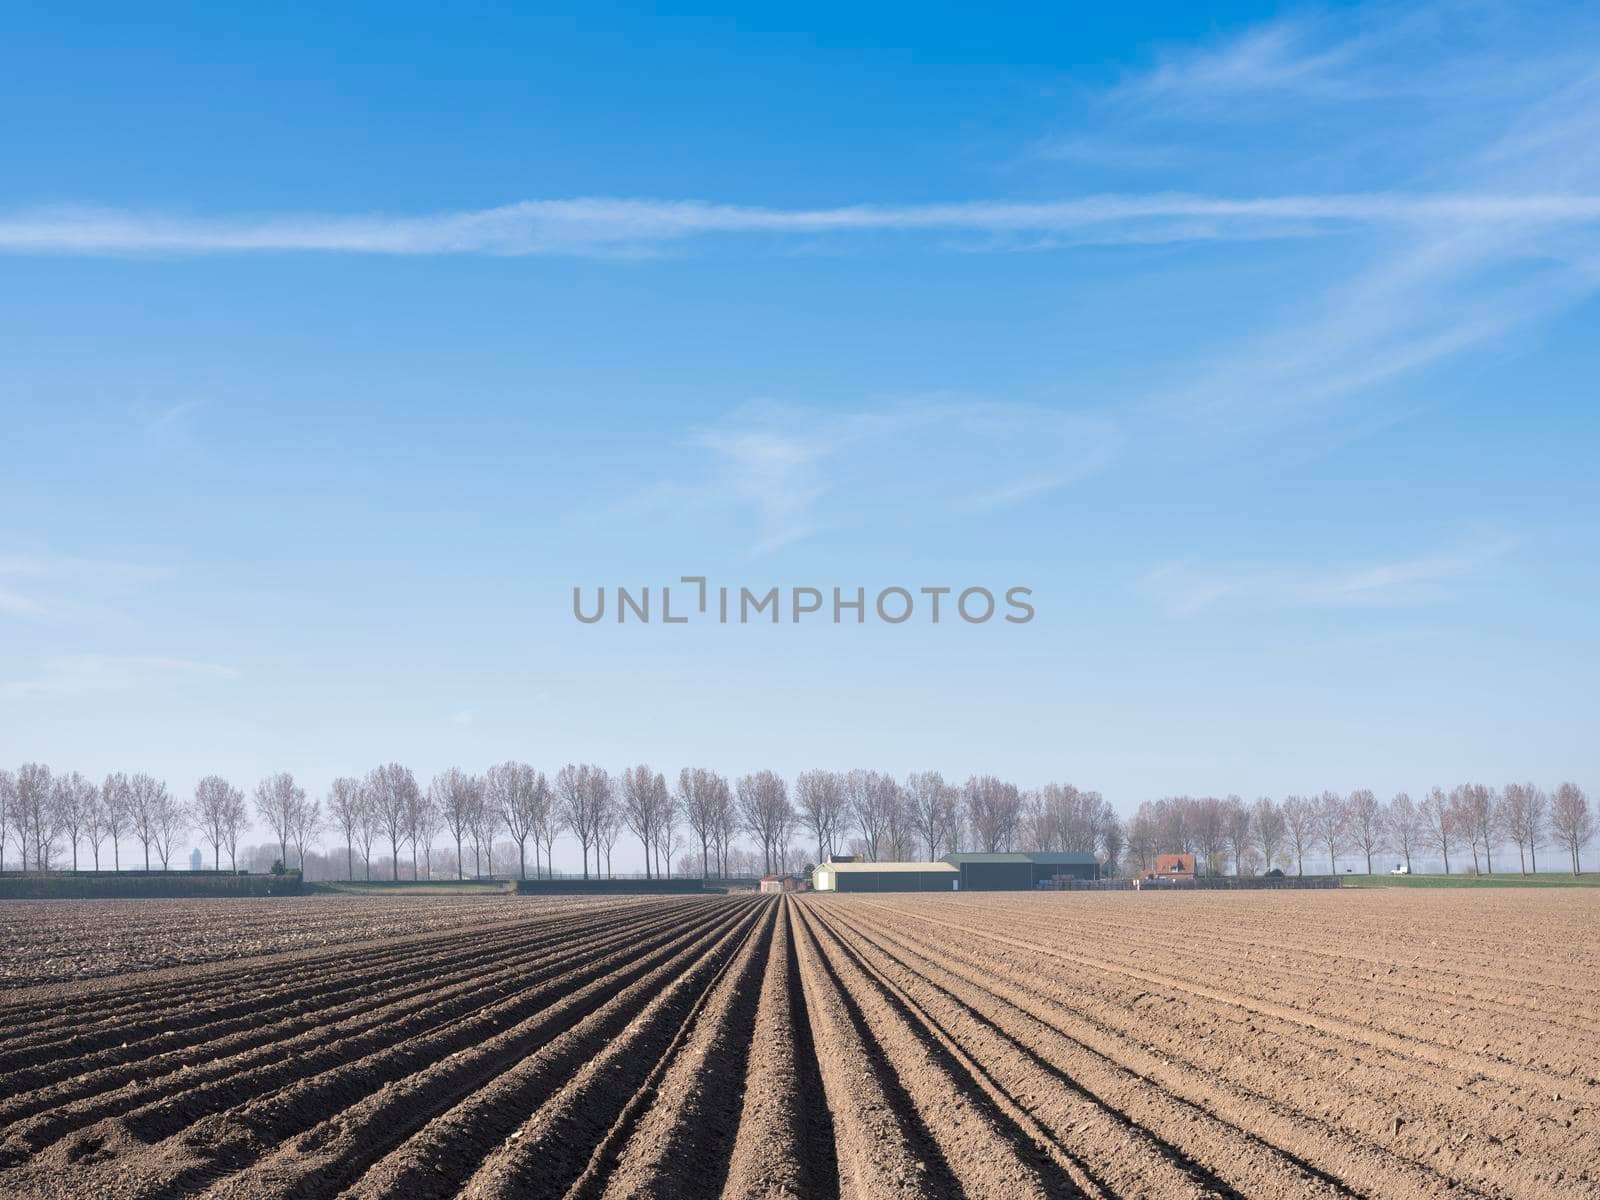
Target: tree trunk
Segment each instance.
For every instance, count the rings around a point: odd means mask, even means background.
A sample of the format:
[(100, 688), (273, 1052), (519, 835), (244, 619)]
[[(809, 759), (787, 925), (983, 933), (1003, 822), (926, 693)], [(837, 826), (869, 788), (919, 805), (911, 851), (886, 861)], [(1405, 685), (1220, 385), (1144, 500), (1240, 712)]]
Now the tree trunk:
[(148, 874), (150, 870), (149, 843), (147, 841), (143, 843), (144, 849), (145, 872)]
[(519, 877), (524, 880), (528, 877), (526, 875), (525, 854), (525, 842), (519, 842)]
[(461, 849), (461, 841), (459, 836), (456, 836), (455, 841), (457, 850), (458, 872), (458, 881), (464, 878), (464, 861)]

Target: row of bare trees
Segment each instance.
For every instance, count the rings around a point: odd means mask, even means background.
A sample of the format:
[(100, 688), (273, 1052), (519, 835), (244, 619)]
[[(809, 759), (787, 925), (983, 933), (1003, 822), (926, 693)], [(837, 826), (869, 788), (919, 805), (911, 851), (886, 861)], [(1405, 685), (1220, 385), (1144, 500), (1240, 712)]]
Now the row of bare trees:
[(95, 869), (100, 869), (102, 847), (109, 846), (114, 868), (120, 869), (120, 844), (129, 837), (141, 843), (145, 870), (150, 870), (152, 851), (164, 869), (191, 824), (191, 809), (173, 797), (163, 782), (145, 774), (110, 773), (99, 786), (77, 772), (54, 774), (45, 764), (25, 763), (15, 773), (0, 769), (0, 868), (4, 865), (8, 844), (14, 845), (22, 869), (49, 870), (69, 865), (78, 870), (80, 850), (87, 845)]
[(495, 839), (504, 832), (517, 850), (519, 875), (527, 877), (527, 848), (532, 841), (535, 875), (553, 871), (554, 843), (568, 834), (580, 844), (584, 875), (610, 873), (612, 850), (624, 829), (639, 841), (647, 875), (671, 874), (674, 851), (697, 845), (701, 874), (726, 876), (737, 837), (753, 838), (766, 872), (784, 868), (798, 835), (814, 844), (818, 861), (845, 850), (875, 862), (927, 858), (962, 849), (1094, 852), (1115, 873), (1125, 850), (1141, 872), (1162, 852), (1195, 852), (1207, 870), (1242, 874), (1282, 865), (1303, 873), (1307, 856), (1322, 857), (1335, 872), (1341, 855), (1360, 855), (1371, 873), (1374, 854), (1392, 850), (1410, 868), (1414, 853), (1436, 852), (1448, 873), (1470, 853), (1472, 872), (1493, 872), (1495, 851), (1515, 844), (1521, 872), (1536, 870), (1540, 848), (1565, 848), (1574, 874), (1596, 825), (1589, 799), (1574, 783), (1564, 783), (1549, 795), (1532, 783), (1431, 789), (1418, 803), (1404, 792), (1383, 803), (1371, 790), (1258, 799), (1178, 796), (1143, 802), (1127, 828), (1099, 793), (1053, 783), (1029, 792), (993, 776), (973, 776), (958, 786), (935, 771), (910, 773), (902, 780), (871, 770), (801, 772), (791, 788), (780, 775), (763, 769), (730, 781), (709, 768), (683, 767), (670, 787), (665, 775), (642, 763), (613, 775), (596, 764), (567, 764), (551, 780), (527, 764), (508, 760), (476, 776), (452, 766), (421, 787), (409, 769), (395, 762), (334, 780), (323, 799), (311, 798), (287, 771), (262, 779), (249, 796), (217, 774), (201, 779), (185, 802), (151, 775), (112, 773), (98, 786), (74, 772), (58, 775), (36, 762), (0, 774), (0, 868), (11, 844), (25, 869), (78, 868), (85, 846), (98, 870), (104, 846), (120, 870), (120, 843), (130, 837), (141, 843), (146, 871), (155, 857), (165, 870), (179, 841), (194, 831), (211, 850), (215, 867), (226, 851), (232, 869), (252, 812), (271, 832), (286, 866), (331, 830), (343, 841), (350, 878), (358, 853), (370, 879), (373, 846), (387, 843), (396, 880), (403, 851), (410, 848), (413, 877), (431, 869), (433, 847), (442, 835), (454, 843), (458, 878), (470, 845), (475, 875), (494, 874)]
[(1548, 794), (1533, 783), (1514, 783), (1497, 790), (1479, 783), (1462, 784), (1448, 791), (1434, 787), (1418, 802), (1402, 791), (1385, 803), (1369, 789), (1288, 796), (1280, 802), (1265, 796), (1249, 804), (1239, 797), (1169, 797), (1141, 803), (1127, 830), (1128, 852), (1140, 872), (1150, 869), (1157, 853), (1190, 852), (1211, 873), (1249, 874), (1259, 869), (1290, 866), (1303, 875), (1307, 856), (1326, 857), (1330, 872), (1337, 873), (1340, 856), (1359, 855), (1371, 875), (1375, 855), (1392, 851), (1410, 872), (1414, 855), (1438, 854), (1448, 875), (1470, 853), (1472, 874), (1493, 873), (1495, 852), (1516, 846), (1521, 874), (1537, 871), (1540, 848), (1564, 849), (1573, 875), (1580, 874), (1582, 851), (1595, 835), (1596, 817), (1587, 794), (1569, 781)]

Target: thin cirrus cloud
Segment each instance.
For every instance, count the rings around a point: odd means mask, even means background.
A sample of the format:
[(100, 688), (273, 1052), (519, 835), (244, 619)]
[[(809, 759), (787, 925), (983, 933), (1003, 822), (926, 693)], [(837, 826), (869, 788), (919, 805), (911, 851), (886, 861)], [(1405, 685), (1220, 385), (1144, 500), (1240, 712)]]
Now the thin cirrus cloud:
[(51, 554), (0, 554), (0, 614), (37, 622), (49, 622), (103, 615), (106, 604), (172, 576), (168, 568), (139, 563)]
[(1449, 587), (1485, 573), (1518, 545), (1517, 539), (1504, 534), (1484, 533), (1463, 546), (1408, 558), (1328, 570), (1249, 567), (1198, 568), (1186, 563), (1168, 563), (1149, 572), (1143, 580), (1144, 588), (1170, 618), (1192, 617), (1220, 607), (1267, 609), (1314, 608), (1406, 607), (1437, 602), (1448, 594)]
[(0, 251), (16, 254), (151, 254), (184, 255), (297, 252), (397, 255), (572, 255), (628, 253), (710, 236), (800, 236), (904, 233), (1073, 234), (1076, 241), (1186, 239), (1199, 228), (1207, 239), (1273, 237), (1292, 226), (1297, 236), (1369, 226), (1410, 229), (1552, 228), (1600, 223), (1600, 192), (1498, 193), (1490, 190), (1428, 193), (1378, 192), (1236, 197), (1168, 193), (1095, 195), (1042, 203), (974, 202), (916, 205), (852, 205), (822, 208), (779, 208), (692, 201), (598, 198), (526, 201), (488, 209), (406, 217), (375, 214), (200, 218), (153, 215), (102, 209), (72, 209), (16, 213), (0, 217)]
[(688, 437), (687, 448), (701, 456), (702, 474), (693, 489), (702, 508), (722, 508), (744, 519), (753, 552), (770, 552), (827, 530), (875, 523), (895, 527), (998, 511), (1040, 499), (1103, 469), (1115, 458), (1123, 440), (1118, 426), (1107, 418), (1032, 405), (936, 398), (889, 404), (843, 412), (767, 402), (750, 404)]
[(1337, 229), (1362, 233), (1316, 264), (1305, 265), (1265, 322), (1220, 340), (1149, 401), (1148, 413), (1226, 437), (1319, 416), (1360, 397), (1395, 398), (1387, 385), (1468, 354), (1512, 346), (1521, 333), (1592, 297), (1600, 287), (1600, 229), (1584, 199), (1600, 192), (1600, 69), (1573, 48), (1586, 40), (1573, 24), (1540, 26), (1492, 5), (1469, 11), (1427, 5), (1400, 11), (1376, 5), (1274, 20), (1207, 45), (1173, 50), (1109, 91), (1062, 144), (1123, 146), (1130, 162), (1146, 142), (1217, 148), (1209, 166), (1226, 163), (1238, 177), (1319, 181), (1385, 178), (1389, 189), (1364, 193), (1342, 224), (1327, 214), (1303, 214), (1302, 238)]
[(237, 670), (215, 663), (154, 656), (82, 654), (52, 658), (44, 662), (38, 673), (30, 677), (0, 682), (0, 697), (7, 699), (68, 699), (107, 693), (153, 693), (188, 684), (225, 681), (237, 678)]

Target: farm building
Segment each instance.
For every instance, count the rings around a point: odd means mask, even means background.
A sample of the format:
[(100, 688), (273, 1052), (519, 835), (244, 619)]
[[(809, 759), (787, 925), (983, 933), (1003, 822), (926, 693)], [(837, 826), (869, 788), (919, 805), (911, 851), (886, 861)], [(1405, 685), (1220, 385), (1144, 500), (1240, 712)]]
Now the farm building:
[(1002, 852), (998, 853), (963, 852), (945, 855), (942, 861), (957, 867), (961, 877), (961, 890), (1031, 890), (1057, 877), (1092, 880), (1099, 877), (1099, 862), (1092, 853), (1066, 852)]
[(801, 881), (797, 878), (792, 876), (772, 874), (761, 877), (758, 890), (762, 893), (779, 893), (800, 891)]
[(948, 862), (855, 862), (851, 863), (828, 863), (817, 866), (812, 874), (813, 889), (819, 892), (884, 892), (949, 891), (959, 890), (961, 883), (961, 871)]
[(1172, 882), (1193, 883), (1197, 875), (1196, 855), (1192, 853), (1169, 853), (1156, 855), (1154, 869), (1144, 875), (1145, 880), (1163, 880)]

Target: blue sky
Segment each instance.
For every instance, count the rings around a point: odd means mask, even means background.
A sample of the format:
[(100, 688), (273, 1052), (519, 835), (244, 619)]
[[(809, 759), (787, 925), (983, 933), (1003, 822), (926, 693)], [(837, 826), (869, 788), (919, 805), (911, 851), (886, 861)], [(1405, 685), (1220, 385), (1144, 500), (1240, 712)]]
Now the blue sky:
[[(375, 7), (339, 17), (287, 4), (249, 14), (12, 7), (0, 35), (0, 330), (0, 760), (162, 773), (180, 793), (213, 769), (245, 783), (287, 767), (311, 787), (396, 757), (427, 776), (517, 756), (551, 771), (570, 760), (793, 772), (814, 766), (978, 772), (1097, 788), (1124, 809), (1167, 792), (1418, 791), (1467, 779), (1600, 782), (1594, 746), (1600, 346), (1600, 88), (1595, 17), (1578, 7), (1494, 5), (997, 13), (976, 25), (970, 8), (817, 9), (782, 20), (627, 8), (568, 15)], [(572, 586), (669, 584), (685, 573), (743, 586), (1031, 586), (1039, 616), (1028, 626), (581, 627), (568, 615)]]

